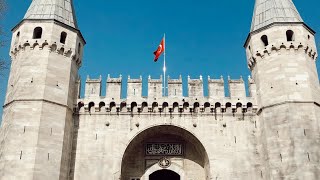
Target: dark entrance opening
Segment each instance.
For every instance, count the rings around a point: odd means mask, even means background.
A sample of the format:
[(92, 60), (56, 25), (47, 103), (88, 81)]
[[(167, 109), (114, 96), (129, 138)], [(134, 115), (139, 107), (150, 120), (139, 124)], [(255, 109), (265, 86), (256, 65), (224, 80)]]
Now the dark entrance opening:
[(180, 180), (180, 178), (179, 174), (176, 173), (172, 171), (168, 170), (160, 170), (155, 172), (150, 175), (149, 180)]

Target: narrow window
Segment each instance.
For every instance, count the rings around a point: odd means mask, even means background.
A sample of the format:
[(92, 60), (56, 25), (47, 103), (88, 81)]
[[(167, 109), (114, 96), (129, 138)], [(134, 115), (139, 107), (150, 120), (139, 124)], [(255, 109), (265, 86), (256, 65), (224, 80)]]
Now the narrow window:
[(294, 41), (294, 32), (292, 30), (288, 30), (286, 33), (287, 39), (288, 42), (293, 41)]
[(60, 41), (60, 43), (65, 44), (67, 36), (67, 33), (65, 32), (61, 32)]
[(18, 44), (20, 36), (20, 32), (18, 32), (15, 39), (15, 44), (14, 42), (15, 45)]
[(134, 95), (136, 95), (136, 89), (134, 89)]
[(41, 39), (42, 35), (42, 28), (40, 27), (36, 27), (34, 30), (33, 35), (33, 39)]
[(266, 35), (263, 35), (261, 38), (261, 39), (264, 44), (264, 46), (268, 46), (269, 45), (268, 38)]
[(175, 90), (175, 97), (176, 95), (176, 88)]
[(79, 42), (78, 47), (78, 54), (82, 53), (81, 52), (81, 44)]

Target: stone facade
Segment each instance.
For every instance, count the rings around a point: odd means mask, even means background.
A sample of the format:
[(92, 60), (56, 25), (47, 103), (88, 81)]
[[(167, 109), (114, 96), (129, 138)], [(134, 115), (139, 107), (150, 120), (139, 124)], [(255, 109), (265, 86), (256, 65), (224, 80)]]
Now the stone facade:
[[(72, 1), (54, 1), (34, 0), (23, 21), (14, 28), (10, 53), (12, 62), (3, 115), (3, 121), (0, 133), (0, 180), (24, 179), (29, 180), (47, 179), (76, 180), (99, 179), (118, 180), (155, 180), (155, 176), (164, 175), (169, 172), (183, 180), (227, 180), (231, 179), (256, 180), (305, 179), (316, 180), (320, 179), (320, 112), (319, 80), (316, 68), (317, 51), (313, 32), (302, 20), (291, 0), (257, 0), (251, 31), (245, 44), (248, 66), (252, 73), (248, 80), (249, 88), (245, 89), (245, 81), (242, 77), (238, 79), (208, 78), (208, 97), (204, 97), (204, 78), (194, 79), (188, 78), (188, 97), (183, 96), (182, 76), (177, 79), (168, 77), (166, 97), (162, 90), (163, 77), (156, 79), (148, 78), (148, 96), (143, 98), (142, 77), (135, 79), (128, 77), (127, 85), (122, 82), (123, 77), (115, 78), (107, 76), (106, 96), (101, 97), (102, 77), (93, 80), (88, 76), (86, 80), (84, 98), (80, 98), (81, 83), (78, 77), (78, 70), (81, 66), (83, 49), (85, 41), (77, 27)], [(49, 6), (62, 8), (66, 17), (51, 8), (47, 12), (39, 7)], [(122, 86), (127, 86), (126, 98), (121, 98)], [(283, 14), (272, 12), (276, 10), (283, 10)]]

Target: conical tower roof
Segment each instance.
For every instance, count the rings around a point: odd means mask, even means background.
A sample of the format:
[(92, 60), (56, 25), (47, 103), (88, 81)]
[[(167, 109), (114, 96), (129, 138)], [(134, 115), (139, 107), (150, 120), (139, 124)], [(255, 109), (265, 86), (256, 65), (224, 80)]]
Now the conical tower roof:
[(77, 29), (77, 25), (75, 13), (73, 6), (73, 0), (33, 0), (26, 14), (25, 15), (24, 19), (43, 19), (47, 20), (49, 19), (56, 20), (67, 25)]
[(273, 23), (278, 23), (285, 22), (283, 23), (294, 22), (303, 22), (303, 20), (301, 17), (292, 0), (256, 0), (255, 6), (252, 23), (251, 30), (251, 32), (267, 26)]

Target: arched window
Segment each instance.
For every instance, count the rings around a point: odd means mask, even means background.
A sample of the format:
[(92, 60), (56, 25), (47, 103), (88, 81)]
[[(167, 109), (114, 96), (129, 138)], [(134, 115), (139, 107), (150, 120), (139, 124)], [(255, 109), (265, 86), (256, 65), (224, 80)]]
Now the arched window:
[(116, 112), (117, 111), (116, 108), (116, 103), (114, 102), (110, 102), (109, 107), (110, 112)]
[(79, 112), (84, 105), (84, 103), (83, 102), (79, 102), (78, 104), (78, 108)]
[(152, 111), (155, 112), (156, 112), (158, 105), (158, 103), (157, 102), (153, 102), (152, 105)]
[(104, 102), (100, 102), (99, 105), (99, 109), (100, 111), (104, 108), (102, 107), (105, 107), (105, 103)]
[(177, 112), (179, 108), (179, 104), (176, 102), (174, 102), (173, 105), (173, 112)]
[(288, 30), (287, 32), (286, 30), (286, 35), (288, 43), (290, 41), (294, 41), (294, 32), (292, 30)]
[(261, 41), (263, 42), (264, 46), (268, 46), (269, 45), (268, 38), (266, 35), (262, 35), (264, 36), (261, 36)]
[(60, 41), (60, 43), (65, 44), (67, 36), (67, 33), (65, 32), (61, 32)]
[(142, 112), (148, 112), (148, 103), (147, 102), (143, 102), (141, 106)]
[(132, 102), (131, 105), (131, 112), (137, 112), (137, 103), (136, 102)]
[(19, 31), (16, 35), (15, 42), (14, 44), (16, 45), (19, 41), (20, 36), (20, 32)]
[(120, 111), (121, 111), (125, 110), (126, 106), (126, 102), (121, 102), (120, 107)]
[(169, 106), (167, 102), (164, 102), (162, 106), (163, 112), (167, 112), (168, 106)]
[(89, 111), (90, 113), (93, 108), (94, 108), (95, 104), (94, 102), (90, 102), (88, 106)]
[(229, 102), (227, 103), (226, 104), (226, 108), (231, 108), (232, 106), (233, 105)]
[(42, 35), (42, 28), (40, 27), (36, 27), (34, 30), (33, 35), (33, 39), (41, 39)]
[(236, 104), (237, 109), (238, 108), (241, 108), (242, 106), (242, 104), (240, 102)]
[(183, 109), (186, 110), (189, 108), (189, 103), (187, 102), (186, 101), (183, 105)]

